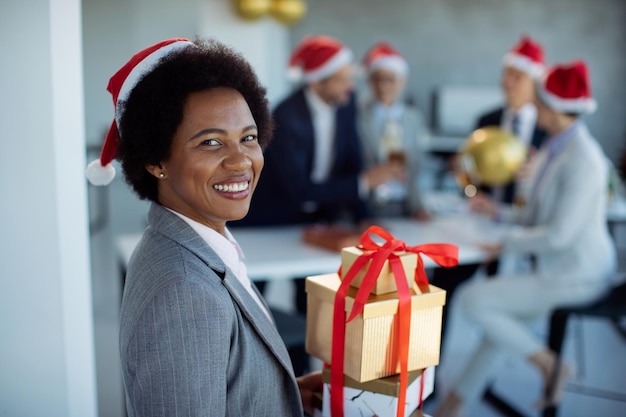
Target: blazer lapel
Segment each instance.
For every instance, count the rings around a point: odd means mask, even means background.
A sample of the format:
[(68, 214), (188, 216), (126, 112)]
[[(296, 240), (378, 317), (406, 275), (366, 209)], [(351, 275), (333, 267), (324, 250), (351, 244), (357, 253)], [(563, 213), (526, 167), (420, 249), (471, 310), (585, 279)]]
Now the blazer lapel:
[[(293, 373), (293, 368), (286, 348), (273, 320), (266, 315), (235, 276), (227, 269), (224, 281), (225, 286), (231, 294), (232, 298), (238, 305), (242, 313), (256, 331), (259, 336), (266, 344), (283, 366), (291, 373)], [(260, 295), (259, 296), (271, 317), (271, 313), (269, 308)]]
[(529, 214), (527, 220), (527, 224), (535, 224), (537, 218), (539, 214), (538, 209), (538, 205), (540, 201), (545, 201), (546, 198), (551, 197), (545, 193), (552, 193), (553, 191), (550, 186), (553, 182), (553, 178), (559, 167), (567, 157), (568, 150), (566, 144), (566, 148), (556, 155), (552, 161), (548, 161), (549, 156), (547, 151), (542, 155), (542, 159), (538, 161), (537, 170), (537, 174), (538, 176), (544, 164), (549, 162), (549, 164), (538, 184), (534, 184), (533, 197), (531, 200), (531, 205), (529, 208)]
[[(158, 204), (152, 204), (149, 213), (150, 224), (162, 233), (172, 239), (192, 252), (219, 275), (223, 277), (222, 281), (226, 288), (246, 319), (250, 322), (259, 336), (266, 344), (287, 371), (293, 375), (293, 370), (287, 350), (277, 330), (273, 319), (268, 318), (261, 308), (231, 271), (227, 268), (222, 260), (190, 226), (177, 216)], [(272, 317), (271, 313), (262, 296), (256, 291), (264, 305)]]

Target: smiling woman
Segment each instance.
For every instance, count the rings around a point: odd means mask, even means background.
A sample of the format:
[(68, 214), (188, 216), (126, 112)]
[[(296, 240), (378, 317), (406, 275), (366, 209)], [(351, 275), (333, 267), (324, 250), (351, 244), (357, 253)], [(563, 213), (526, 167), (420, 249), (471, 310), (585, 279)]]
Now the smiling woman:
[(311, 408), (312, 390), (321, 387), (320, 372), (295, 378), (287, 351), (277, 330), (269, 308), (247, 275), (241, 250), (226, 226), (227, 221), (242, 219), (248, 212), (252, 196), (264, 164), (262, 148), (269, 143), (272, 124), (265, 93), (251, 67), (242, 57), (218, 42), (191, 42), (185, 39), (173, 39), (158, 43), (139, 52), (111, 78), (108, 88), (114, 99), (115, 118), (105, 141), (100, 160), (89, 165), (88, 176), (93, 183), (104, 184), (114, 176), (110, 163), (114, 157), (120, 160), (126, 180), (140, 198), (152, 201), (148, 217), (148, 226), (129, 263), (121, 309), (120, 350), (129, 416), (224, 416), (229, 415), (296, 416)]
[(257, 138), (257, 129), (254, 119), (244, 98), (237, 90), (220, 87), (190, 94), (186, 101), (181, 124), (175, 132), (172, 141), (169, 158), (157, 164), (148, 164), (147, 169), (153, 176), (158, 177), (158, 199), (161, 204), (200, 223), (208, 226), (225, 236), (225, 221), (242, 219), (248, 211), (252, 194), (263, 166), (263, 154)]

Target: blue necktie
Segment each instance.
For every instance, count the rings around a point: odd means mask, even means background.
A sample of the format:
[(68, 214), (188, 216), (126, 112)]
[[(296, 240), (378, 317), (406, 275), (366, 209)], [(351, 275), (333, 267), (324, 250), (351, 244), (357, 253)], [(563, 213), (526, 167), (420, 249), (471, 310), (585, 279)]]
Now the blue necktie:
[(520, 135), (520, 119), (519, 115), (515, 114), (512, 120), (512, 134), (521, 139), (519, 135)]

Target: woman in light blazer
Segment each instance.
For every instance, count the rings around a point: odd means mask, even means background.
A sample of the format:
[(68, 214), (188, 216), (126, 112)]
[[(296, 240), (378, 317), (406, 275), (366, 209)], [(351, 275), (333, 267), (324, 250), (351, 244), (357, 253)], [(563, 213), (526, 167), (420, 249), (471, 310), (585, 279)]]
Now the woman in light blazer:
[(108, 89), (113, 96), (116, 117), (105, 141), (100, 159), (88, 166), (88, 176), (93, 183), (103, 184), (112, 179), (110, 162), (114, 156), (121, 161), (126, 180), (140, 198), (151, 200), (147, 228), (129, 263), (121, 309), (120, 350), (128, 413), (130, 417), (183, 416), (303, 416), (303, 410), (311, 411), (312, 390), (321, 389), (321, 373), (295, 378), (287, 351), (277, 330), (268, 306), (247, 276), (243, 254), (225, 223), (245, 216), (264, 163), (262, 149), (269, 142), (272, 124), (265, 93), (251, 67), (241, 56), (217, 42), (191, 42), (185, 39), (170, 39), (140, 51), (111, 78)]
[[(453, 390), (443, 401), (436, 416), (458, 416), (462, 404), (478, 399), (494, 375), (498, 363), (496, 359), (501, 352), (527, 358), (540, 372), (544, 382), (542, 397), (535, 406), (542, 408), (556, 404), (572, 369), (566, 364), (557, 364), (556, 355), (537, 339), (527, 325), (530, 320), (545, 317), (556, 307), (590, 302), (602, 295), (610, 286), (610, 279), (616, 268), (616, 251), (608, 231), (606, 213), (607, 162), (602, 150), (578, 116), (595, 110), (595, 102), (591, 96), (586, 65), (581, 60), (568, 65), (554, 66), (537, 86), (538, 124), (548, 132), (549, 139), (541, 147), (532, 166), (526, 203), (523, 208), (500, 207), (482, 195), (470, 200), (470, 206), (475, 210), (521, 226), (513, 228), (501, 244), (483, 246), (494, 258), (502, 251), (533, 255), (536, 261), (534, 270), (525, 276), (498, 276), (494, 279), (470, 282), (459, 294), (458, 302), (465, 315), (483, 329), (484, 336), (468, 367), (463, 371)], [(554, 383), (550, 383), (555, 368), (559, 370)]]

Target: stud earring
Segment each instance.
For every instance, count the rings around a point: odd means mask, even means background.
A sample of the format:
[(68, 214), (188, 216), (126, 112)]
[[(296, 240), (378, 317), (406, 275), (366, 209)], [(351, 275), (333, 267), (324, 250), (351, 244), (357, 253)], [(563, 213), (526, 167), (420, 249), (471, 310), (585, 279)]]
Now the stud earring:
[(162, 171), (159, 175), (159, 178), (163, 179), (165, 176), (165, 175)]

